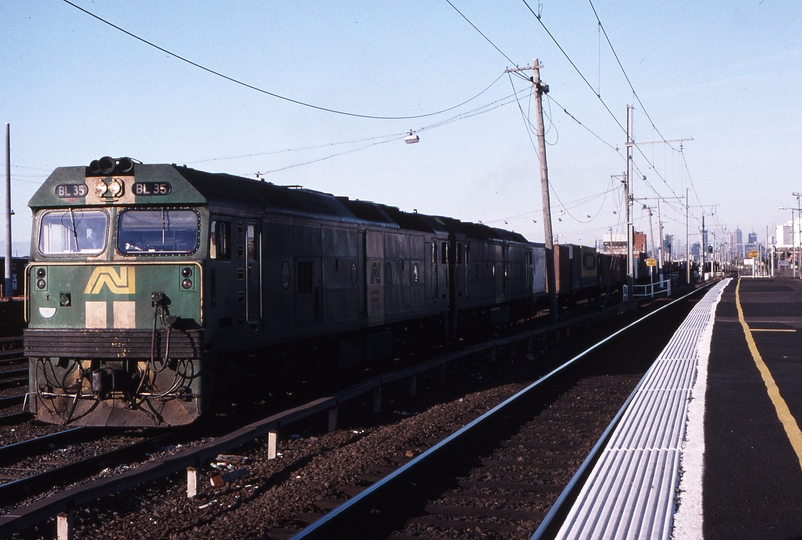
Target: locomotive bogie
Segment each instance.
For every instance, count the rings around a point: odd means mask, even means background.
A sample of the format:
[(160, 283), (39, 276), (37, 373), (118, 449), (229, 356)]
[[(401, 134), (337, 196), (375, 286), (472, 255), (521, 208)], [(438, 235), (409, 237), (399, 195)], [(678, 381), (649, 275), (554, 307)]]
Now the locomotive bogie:
[(39, 420), (49, 423), (98, 426), (148, 426), (188, 424), (196, 420), (208, 405), (200, 396), (210, 393), (200, 385), (207, 382), (201, 377), (206, 375), (201, 360), (171, 358), (165, 365), (160, 358), (153, 362), (146, 360), (71, 359), (66, 357), (31, 357), (29, 361), (31, 397), (30, 408)]

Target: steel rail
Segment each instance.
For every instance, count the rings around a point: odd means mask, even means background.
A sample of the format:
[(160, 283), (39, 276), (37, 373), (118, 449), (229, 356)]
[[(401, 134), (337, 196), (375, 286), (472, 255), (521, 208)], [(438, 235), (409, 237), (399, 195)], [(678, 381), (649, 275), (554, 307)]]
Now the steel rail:
[(19, 394), (21, 395), (16, 395), (3, 398), (0, 398), (0, 409), (1, 409), (24, 403), (25, 398), (25, 394)]
[(13, 370), (0, 371), (0, 389), (16, 388), (28, 384), (28, 375), (27, 377), (28, 370), (25, 368)]
[(477, 345), (443, 355), (399, 371), (382, 374), (329, 397), (325, 397), (256, 422), (202, 445), (165, 458), (150, 461), (136, 468), (115, 476), (99, 479), (93, 482), (77, 486), (35, 502), (30, 505), (0, 517), (0, 536), (24, 530), (62, 512), (66, 512), (78, 506), (93, 502), (102, 497), (129, 489), (146, 482), (157, 480), (179, 471), (184, 471), (189, 466), (196, 466), (205, 460), (211, 460), (220, 454), (264, 436), (271, 431), (321, 412), (330, 411), (337, 408), (339, 404), (378, 389), (383, 385), (402, 379), (407, 379), (418, 374), (476, 354), (587, 322), (608, 315), (602, 312), (584, 316)]
[[(15, 369), (10, 370), (0, 371), (0, 379), (8, 379), (13, 377), (17, 377), (21, 375), (25, 375), (29, 372), (27, 368), (21, 368)], [(27, 379), (27, 376), (24, 378)]]
[(146, 450), (154, 447), (173, 434), (167, 433), (144, 440), (75, 462), (60, 466), (50, 470), (0, 485), (0, 498), (9, 506), (36, 494), (35, 490), (47, 489), (55, 485), (73, 482), (99, 471), (101, 466), (105, 466), (106, 462), (124, 460), (139, 456)]
[(0, 351), (0, 366), (8, 366), (25, 362), (27, 362), (27, 358), (23, 355), (22, 351), (17, 350), (8, 352)]
[(0, 390), (5, 390), (14, 388), (18, 388), (22, 386), (27, 385), (28, 381), (28, 377), (24, 378), (16, 377), (18, 378), (10, 378), (0, 379)]
[(12, 349), (7, 350), (21, 350), (23, 342), (23, 337), (21, 336), (14, 337), (0, 338), (0, 347), (8, 345), (15, 345)]
[(20, 423), (28, 420), (32, 418), (32, 414), (29, 412), (19, 412), (15, 413), (0, 415), (0, 425), (8, 425), (16, 423)]
[[(433, 446), (406, 464), (377, 482), (314, 522), (292, 537), (292, 540), (298, 540), (310, 538), (328, 538), (335, 537), (347, 527), (353, 527), (354, 523), (349, 512), (357, 513), (361, 507), (372, 503), (373, 499), (385, 496), (385, 490), (390, 490), (394, 484), (408, 474), (424, 467), (446, 449), (478, 429), (491, 419), (505, 412), (507, 408), (585, 357), (598, 348), (656, 314), (701, 291), (701, 287), (649, 313), (600, 341), (540, 378), (525, 388), (443, 440)], [(614, 422), (618, 421), (623, 413), (616, 414)]]
[(77, 427), (71, 429), (52, 433), (47, 435), (14, 443), (0, 447), (0, 466), (4, 466), (12, 461), (22, 455), (27, 456), (41, 451), (40, 448), (47, 447), (52, 444), (56, 445), (64, 443), (68, 441), (70, 437), (85, 429), (85, 427)]
[[(561, 493), (531, 538), (531, 540), (542, 540), (554, 536), (570, 510), (569, 504), (574, 501), (613, 433), (630, 404), (643, 384), (642, 378), (619, 411), (610, 423), (585, 460)], [(683, 296), (675, 301), (681, 301), (712, 286), (716, 282), (711, 282)]]

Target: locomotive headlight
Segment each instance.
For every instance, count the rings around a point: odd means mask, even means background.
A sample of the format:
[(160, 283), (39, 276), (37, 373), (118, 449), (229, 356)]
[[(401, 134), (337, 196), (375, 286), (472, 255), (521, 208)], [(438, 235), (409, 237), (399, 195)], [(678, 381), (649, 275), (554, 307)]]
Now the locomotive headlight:
[(38, 268), (36, 272), (37, 278), (43, 278), (46, 276), (46, 272), (44, 268)]
[(97, 196), (100, 197), (104, 196), (107, 192), (109, 188), (107, 184), (101, 179), (98, 179), (95, 184), (94, 188)]
[(44, 279), (39, 279), (37, 282), (37, 288), (40, 289), (45, 289), (46, 285), (46, 283)]
[(36, 283), (36, 287), (41, 290), (46, 288), (47, 284), (45, 279), (46, 275), (46, 270), (43, 268), (37, 268), (36, 273), (37, 280)]
[(181, 283), (182, 288), (187, 289), (191, 289), (192, 287), (192, 281), (189, 279), (183, 279)]
[(122, 183), (119, 179), (115, 178), (108, 184), (108, 189), (112, 196), (117, 197), (121, 195), (124, 187)]
[(181, 273), (184, 278), (188, 278), (192, 276), (192, 269), (189, 267), (184, 267), (183, 269), (182, 267)]

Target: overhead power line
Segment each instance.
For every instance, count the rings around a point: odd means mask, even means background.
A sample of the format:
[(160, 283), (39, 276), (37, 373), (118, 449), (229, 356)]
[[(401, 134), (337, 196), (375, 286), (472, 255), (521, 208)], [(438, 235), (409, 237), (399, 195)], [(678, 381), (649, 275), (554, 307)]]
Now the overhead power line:
[(563, 112), (573, 120), (584, 129), (604, 144), (613, 150), (620, 155), (619, 148), (616, 146), (606, 141), (593, 131), (587, 126), (578, 119), (564, 107), (558, 102), (549, 94), (546, 95), (549, 101), (554, 103), (563, 110)]
[(487, 87), (471, 98), (451, 107), (439, 111), (416, 115), (398, 116), (362, 114), (338, 110), (316, 105), (291, 98), (260, 88), (206, 67), (143, 38), (79, 6), (68, 0), (62, 0), (67, 4), (101, 22), (147, 45), (171, 56), (194, 67), (233, 83), (266, 95), (298, 105), (320, 111), (335, 114), (366, 119), (385, 120), (403, 120), (416, 119), (439, 115), (456, 109), (476, 99), (492, 87), (502, 77), (500, 76)]
[(454, 5), (450, 0), (446, 0), (447, 3), (467, 22), (487, 41), (503, 56), (513, 65), (518, 67), (516, 63), (507, 55), (491, 40), (472, 22), (457, 8)]
[(597, 20), (599, 27), (603, 33), (608, 44), (630, 88), (652, 126), (663, 141), (676, 151), (660, 132), (654, 123), (634, 88), (630, 79), (620, 60), (604, 27), (593, 4), (592, 0), (588, 0), (594, 14)]
[(608, 106), (581, 71), (576, 65), (564, 49), (545, 25), (540, 15), (535, 12), (527, 2), (526, 0), (523, 0), (523, 2), (545, 31), (582, 79), (591, 90), (623, 132), (626, 133), (626, 128), (622, 125), (618, 119)]
[[(358, 147), (302, 162), (257, 173), (262, 176), (289, 169), (312, 164), (384, 144), (404, 139), (408, 132), (403, 132), (357, 140), (336, 142), (300, 148), (292, 148), (280, 150), (213, 158), (191, 160), (185, 163), (194, 164), (206, 162), (233, 159), (250, 158), (299, 151), (313, 150), (337, 146), (361, 143), (369, 143)], [(517, 99), (517, 94), (512, 94), (492, 102), (435, 123), (415, 129), (414, 132), (418, 133), (442, 127), (455, 122), (490, 112), (513, 102)], [(521, 93), (530, 91), (527, 89), (517, 92)]]

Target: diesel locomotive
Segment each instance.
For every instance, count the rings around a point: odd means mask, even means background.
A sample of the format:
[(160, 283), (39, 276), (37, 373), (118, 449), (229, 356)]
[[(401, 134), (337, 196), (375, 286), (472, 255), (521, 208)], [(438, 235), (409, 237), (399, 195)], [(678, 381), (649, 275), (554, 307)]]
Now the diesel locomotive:
[[(514, 232), (293, 187), (168, 164), (144, 164), (131, 159), (103, 157), (87, 166), (57, 167), (29, 202), (33, 217), (30, 263), (27, 268), (24, 345), (29, 362), (29, 408), (40, 421), (98, 426), (170, 426), (191, 423), (209, 409), (215, 383), (229, 373), (231, 360), (245, 351), (268, 350), (273, 353), (257, 357), (302, 362), (283, 352), (299, 345), (319, 344), (327, 361), (346, 367), (389, 354), (417, 328), (434, 328), (451, 335), (471, 319), (496, 324), (527, 315), (546, 292), (544, 248)], [(596, 251), (577, 259), (591, 266), (596, 279)]]

